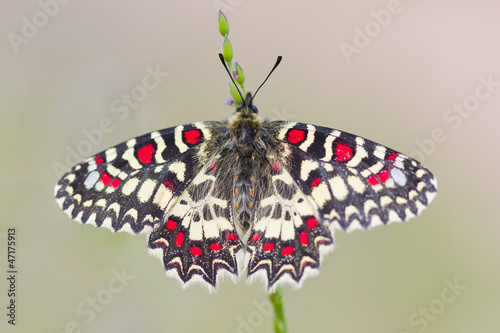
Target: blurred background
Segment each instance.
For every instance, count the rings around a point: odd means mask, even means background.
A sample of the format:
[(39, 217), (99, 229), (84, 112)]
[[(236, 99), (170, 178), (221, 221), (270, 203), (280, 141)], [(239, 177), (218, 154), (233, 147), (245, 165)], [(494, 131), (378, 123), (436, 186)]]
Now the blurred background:
[[(21, 332), (271, 332), (272, 315), (262, 285), (224, 282), (213, 296), (197, 285), (183, 291), (177, 281), (165, 276), (160, 261), (146, 253), (146, 238), (82, 225), (70, 220), (58, 207), (53, 198), (53, 186), (71, 165), (112, 145), (150, 131), (196, 121), (225, 119), (234, 111), (222, 102), (228, 97), (227, 76), (217, 56), (223, 42), (217, 28), (217, 8), (222, 7), (230, 23), (230, 38), (237, 60), (245, 70), (247, 90), (255, 91), (280, 54), (284, 61), (259, 94), (255, 103), (264, 117), (306, 122), (347, 131), (373, 140), (419, 159), (438, 177), (439, 193), (430, 207), (417, 219), (364, 232), (336, 233), (337, 249), (325, 259), (319, 276), (307, 280), (301, 290), (284, 289), (289, 332), (497, 332), (500, 325), (499, 211), (498, 133), (500, 98), (500, 46), (498, 42), (500, 2), (491, 0), (457, 1), (364, 0), (355, 2), (335, 1), (122, 1), (1, 1), (0, 88), (2, 174), (0, 209), (1, 219), (0, 240), (2, 269), (7, 275), (7, 227), (17, 227), (17, 330)], [(7, 327), (8, 284), (2, 277), (2, 332)], [(144, 79), (156, 72), (155, 85), (145, 90)]]

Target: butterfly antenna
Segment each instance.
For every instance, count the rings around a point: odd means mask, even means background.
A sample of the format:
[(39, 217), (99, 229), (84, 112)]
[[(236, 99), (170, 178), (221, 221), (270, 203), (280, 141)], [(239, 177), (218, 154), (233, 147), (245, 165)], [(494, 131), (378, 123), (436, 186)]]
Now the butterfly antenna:
[(245, 104), (245, 100), (242, 95), (239, 89), (238, 90), (238, 86), (235, 82), (232, 75), (231, 74), (229, 70), (222, 54), (223, 53), (219, 53), (219, 57), (230, 78), (237, 90), (243, 102), (243, 104)]
[[(282, 56), (278, 56), (276, 61), (273, 67), (266, 78), (258, 88), (252, 97), (252, 102), (253, 100), (262, 86), (263, 86), (275, 69), (277, 68), (280, 63), (282, 59)], [(251, 102), (250, 104), (252, 104)]]

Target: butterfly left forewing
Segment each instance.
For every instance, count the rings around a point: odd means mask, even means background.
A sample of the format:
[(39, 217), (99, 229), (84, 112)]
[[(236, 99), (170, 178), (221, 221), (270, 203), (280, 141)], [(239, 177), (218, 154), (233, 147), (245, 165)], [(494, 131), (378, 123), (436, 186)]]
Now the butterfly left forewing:
[(127, 231), (134, 234), (150, 231), (163, 216), (175, 199), (191, 181), (197, 170), (197, 154), (198, 146), (211, 139), (215, 122), (203, 122), (169, 128), (140, 136), (110, 148), (90, 158), (75, 166), (62, 177), (55, 187), (55, 195), (57, 203), (71, 218), (83, 224), (90, 224), (109, 228), (113, 231)]

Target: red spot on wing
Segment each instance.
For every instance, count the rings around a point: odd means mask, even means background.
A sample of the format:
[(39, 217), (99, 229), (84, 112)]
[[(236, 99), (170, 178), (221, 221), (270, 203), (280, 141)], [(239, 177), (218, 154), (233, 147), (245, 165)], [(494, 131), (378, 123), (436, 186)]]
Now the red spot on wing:
[(375, 185), (380, 184), (380, 182), (384, 183), (385, 182), (390, 178), (390, 175), (388, 171), (387, 170), (382, 170), (378, 175), (377, 174), (378, 178), (374, 175), (371, 176), (367, 178), (368, 181), (370, 185), (374, 186)]
[(231, 233), (229, 233), (226, 235), (226, 239), (229, 240), (236, 240), (238, 239), (236, 235)]
[(389, 160), (395, 160), (398, 155), (398, 153), (393, 153), (386, 158)]
[(274, 249), (274, 244), (272, 243), (266, 243), (265, 245), (264, 243), (263, 249), (265, 252), (269, 252)]
[(193, 256), (200, 256), (202, 252), (200, 248), (195, 246), (191, 247), (190, 251)]
[(336, 145), (335, 150), (336, 158), (335, 160), (340, 162), (344, 162), (348, 160), (352, 157), (353, 153), (352, 148), (345, 144), (341, 142), (340, 142)]
[(258, 234), (254, 234), (250, 239), (250, 241), (256, 241), (260, 239), (260, 235)]
[(368, 177), (368, 179), (367, 179), (369, 183), (369, 184), (373, 186), (378, 184), (380, 183), (378, 179), (376, 177), (372, 175), (373, 176)]
[(177, 224), (178, 223), (172, 220), (168, 220), (165, 224), (165, 228), (166, 226), (167, 230), (172, 231), (176, 228)]
[(221, 250), (221, 246), (220, 243), (213, 243), (210, 245), (210, 249), (213, 251), (219, 251)]
[(317, 226), (318, 222), (315, 218), (311, 218), (307, 220), (306, 223), (309, 229), (313, 229)]
[(378, 175), (379, 178), (382, 183), (386, 182), (390, 177), (390, 175), (388, 171), (386, 170), (382, 170), (384, 171), (381, 171)]
[(274, 162), (273, 165), (273, 170), (276, 171), (278, 170), (280, 166), (279, 162)]
[(199, 130), (189, 130), (184, 132), (184, 137), (186, 142), (193, 145), (199, 143), (201, 140), (201, 134)]
[(166, 242), (161, 240), (156, 240), (158, 241), (153, 242), (153, 245), (157, 245), (160, 244), (165, 248), (167, 248), (168, 247)]
[(299, 235), (299, 240), (302, 245), (307, 245), (309, 243), (309, 239), (307, 233), (304, 231), (302, 231)]
[(148, 164), (152, 162), (152, 156), (155, 151), (155, 149), (151, 144), (147, 144), (139, 149), (137, 153), (139, 160), (144, 164)]
[(96, 155), (94, 158), (94, 159), (97, 165), (98, 164), (103, 163), (103, 161), (104, 161), (102, 157), (99, 156), (101, 155)]
[(215, 164), (214, 162), (210, 164), (209, 169), (213, 171), (215, 170), (217, 166), (216, 163)]
[(112, 178), (111, 176), (104, 172), (102, 172), (100, 177), (100, 181), (106, 186), (111, 182)]
[(176, 237), (174, 242), (176, 246), (176, 247), (180, 247), (184, 242), (184, 234), (181, 232), (179, 232)]
[(282, 249), (282, 255), (285, 256), (289, 256), (293, 253), (294, 249), (292, 246), (288, 246)]
[(316, 178), (312, 181), (311, 186), (311, 188), (317, 187), (320, 184), (321, 180), (320, 178)]
[(168, 179), (166, 179), (164, 183), (171, 191), (174, 191), (175, 190), (173, 185), (172, 182)]
[(111, 182), (109, 186), (115, 188), (117, 188), (120, 184), (121, 182), (122, 181), (116, 178), (112, 181)]
[(290, 143), (294, 143), (294, 144), (304, 140), (305, 136), (305, 130), (293, 129), (288, 132), (287, 139)]

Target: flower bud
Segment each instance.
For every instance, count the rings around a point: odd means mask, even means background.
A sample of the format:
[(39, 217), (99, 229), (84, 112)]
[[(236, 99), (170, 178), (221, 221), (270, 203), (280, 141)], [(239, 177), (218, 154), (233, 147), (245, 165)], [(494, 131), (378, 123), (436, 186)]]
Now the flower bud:
[(234, 68), (235, 68), (234, 72), (236, 72), (236, 75), (233, 74), (235, 80), (239, 85), (243, 87), (244, 81), (245, 81), (245, 77), (244, 72), (240, 65), (236, 62), (234, 62)]
[(237, 89), (232, 83), (228, 82), (229, 84), (231, 94), (234, 102), (236, 106), (243, 104), (243, 101), (241, 96)]
[(233, 57), (233, 50), (231, 45), (227, 37), (228, 36), (226, 36), (223, 43), (222, 52), (224, 59), (228, 64), (230, 63)]
[(226, 37), (229, 33), (229, 25), (227, 19), (221, 10), (222, 9), (219, 9), (218, 22), (219, 31), (223, 37)]

